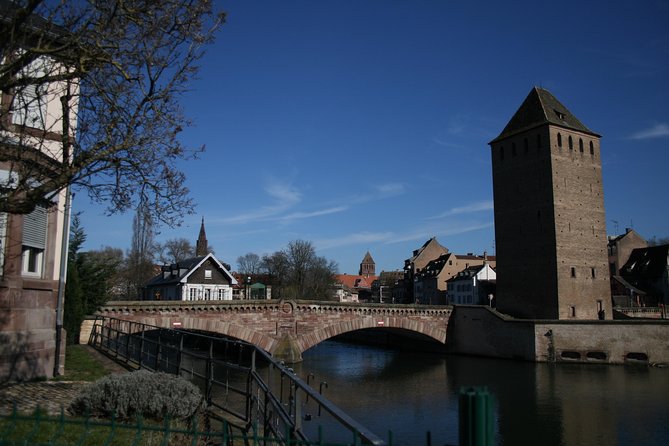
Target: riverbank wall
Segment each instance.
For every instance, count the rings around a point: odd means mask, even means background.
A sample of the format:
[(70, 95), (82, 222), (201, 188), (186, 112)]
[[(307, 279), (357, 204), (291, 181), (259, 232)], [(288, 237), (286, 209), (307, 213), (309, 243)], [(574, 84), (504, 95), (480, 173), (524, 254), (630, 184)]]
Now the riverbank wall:
[(455, 306), (448, 325), (447, 350), (452, 353), (464, 354), (542, 362), (578, 362), (618, 364), (637, 363), (656, 365), (669, 365), (669, 320), (595, 320), (591, 321), (577, 320), (523, 320), (511, 318), (484, 306)]

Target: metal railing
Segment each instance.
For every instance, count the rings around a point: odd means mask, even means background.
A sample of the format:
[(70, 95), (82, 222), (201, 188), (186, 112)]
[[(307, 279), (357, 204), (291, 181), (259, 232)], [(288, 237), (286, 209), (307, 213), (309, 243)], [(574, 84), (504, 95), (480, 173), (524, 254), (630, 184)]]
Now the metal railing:
[[(220, 429), (204, 429), (197, 424), (197, 418), (192, 419), (189, 423), (175, 423), (168, 419), (158, 422), (150, 422), (139, 417), (131, 422), (125, 422), (114, 419), (105, 420), (88, 417), (76, 418), (66, 417), (62, 409), (59, 416), (44, 415), (38, 408), (33, 414), (22, 414), (14, 407), (11, 413), (0, 417), (0, 445), (4, 446), (33, 444), (52, 445), (57, 444), (80, 445), (98, 444), (159, 445), (175, 444), (206, 445), (272, 445), (287, 444), (276, 439), (241, 433), (234, 433), (227, 421), (223, 420), (220, 425)], [(322, 439), (315, 441), (292, 439), (289, 444), (295, 446), (321, 446), (325, 444)], [(347, 446), (343, 443), (326, 443), (330, 446)]]
[[(126, 363), (129, 367), (176, 374), (190, 379), (203, 389), (209, 415), (217, 419), (228, 421), (246, 434), (264, 439), (259, 444), (295, 444), (295, 441), (308, 442), (308, 436), (318, 435), (321, 440), (327, 429), (328, 440), (343, 443), (350, 439), (352, 444), (386, 445), (384, 441), (345, 413), (321, 394), (327, 383), (321, 381), (318, 392), (283, 364), (276, 361), (266, 352), (247, 342), (160, 327), (114, 318), (101, 316), (96, 318), (89, 341), (92, 346)], [(318, 428), (308, 423), (314, 416), (318, 417)]]

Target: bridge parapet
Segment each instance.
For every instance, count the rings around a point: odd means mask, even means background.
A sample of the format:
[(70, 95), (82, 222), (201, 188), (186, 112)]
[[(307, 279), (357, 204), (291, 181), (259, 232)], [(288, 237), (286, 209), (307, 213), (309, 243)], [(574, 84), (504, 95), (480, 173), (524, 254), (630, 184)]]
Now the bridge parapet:
[(99, 309), (98, 314), (168, 328), (178, 328), (214, 332), (244, 340), (252, 343), (289, 363), (301, 361), (302, 352), (327, 339), (351, 331), (375, 328), (398, 328), (423, 334), (445, 344), (448, 322), (452, 313), (452, 306), (438, 306), (360, 303), (349, 303), (303, 300), (246, 300), (242, 301), (122, 301), (110, 302)]

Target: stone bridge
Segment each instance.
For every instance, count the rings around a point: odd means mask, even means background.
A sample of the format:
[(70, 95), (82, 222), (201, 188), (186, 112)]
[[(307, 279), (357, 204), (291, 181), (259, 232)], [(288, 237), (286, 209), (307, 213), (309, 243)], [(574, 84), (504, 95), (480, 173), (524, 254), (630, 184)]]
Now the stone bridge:
[(174, 328), (218, 333), (252, 343), (270, 353), (275, 357), (288, 363), (300, 362), (304, 351), (325, 340), (341, 334), (361, 329), (394, 328), (420, 333), (445, 345), (448, 325), (453, 307), (416, 305), (345, 303), (321, 301), (273, 300), (238, 300), (234, 301), (125, 301), (109, 302), (98, 310), (97, 315), (139, 322), (164, 328)]

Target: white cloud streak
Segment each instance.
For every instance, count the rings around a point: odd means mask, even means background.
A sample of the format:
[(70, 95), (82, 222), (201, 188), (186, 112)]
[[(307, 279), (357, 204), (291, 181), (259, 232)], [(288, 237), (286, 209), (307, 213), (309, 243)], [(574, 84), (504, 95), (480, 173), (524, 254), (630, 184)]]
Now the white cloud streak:
[(394, 238), (394, 234), (391, 232), (361, 232), (357, 233), (349, 234), (340, 237), (327, 239), (316, 240), (314, 243), (319, 249), (326, 249), (344, 246), (373, 243), (388, 242)]
[(397, 235), (391, 240), (386, 241), (387, 244), (399, 243), (404, 242), (418, 240), (422, 240), (424, 241), (434, 236), (451, 236), (488, 228), (493, 226), (493, 222), (488, 222), (484, 223), (464, 224), (438, 229), (433, 227), (427, 228), (420, 228), (403, 235)]
[(221, 221), (228, 224), (244, 224), (254, 221), (270, 219), (288, 210), (296, 205), (301, 201), (302, 197), (299, 191), (287, 184), (272, 181), (269, 185), (265, 187), (265, 192), (271, 197), (275, 199), (275, 204), (268, 206), (264, 206), (257, 210), (225, 218)]
[(460, 215), (472, 213), (485, 211), (489, 211), (494, 209), (494, 204), (492, 200), (484, 201), (475, 202), (462, 206), (453, 208), (435, 216), (429, 217), (428, 216), (428, 220), (440, 219), (443, 218), (456, 215)]
[(629, 139), (637, 140), (641, 140), (658, 138), (669, 137), (669, 124), (663, 123), (659, 123), (647, 129), (642, 130), (633, 134)]

